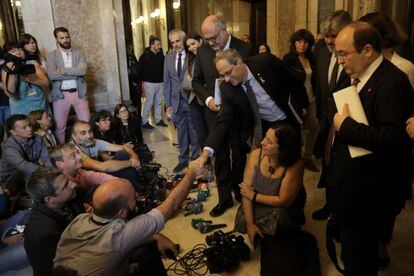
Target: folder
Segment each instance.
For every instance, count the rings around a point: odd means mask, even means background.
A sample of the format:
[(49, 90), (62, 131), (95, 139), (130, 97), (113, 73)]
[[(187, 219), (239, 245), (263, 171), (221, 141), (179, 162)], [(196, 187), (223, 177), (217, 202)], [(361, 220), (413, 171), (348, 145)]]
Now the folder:
[[(357, 90), (355, 86), (351, 86), (333, 93), (334, 100), (338, 111), (342, 112), (344, 104), (347, 103), (349, 107), (350, 113), (351, 118), (359, 123), (362, 123), (368, 126), (367, 118), (365, 113)], [(372, 153), (372, 152), (366, 149), (361, 147), (357, 147), (348, 145), (349, 150), (351, 158), (360, 157)]]

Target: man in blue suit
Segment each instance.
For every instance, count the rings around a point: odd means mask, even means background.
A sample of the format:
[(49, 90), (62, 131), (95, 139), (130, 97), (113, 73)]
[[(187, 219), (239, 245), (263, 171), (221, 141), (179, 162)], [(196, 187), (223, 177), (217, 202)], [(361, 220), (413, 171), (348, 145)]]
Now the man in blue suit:
[(198, 144), (197, 137), (191, 118), (188, 102), (188, 98), (186, 98), (182, 92), (181, 84), (185, 75), (186, 65), (186, 54), (184, 50), (183, 43), (186, 34), (181, 29), (173, 29), (169, 34), (169, 39), (172, 45), (173, 49), (166, 57), (164, 63), (164, 92), (166, 111), (168, 116), (171, 117), (177, 128), (177, 132), (179, 148), (180, 153), (178, 157), (179, 161), (178, 165), (174, 168), (173, 172), (178, 173), (184, 170), (188, 165), (189, 159), (194, 160), (199, 156), (200, 151), (200, 147)]

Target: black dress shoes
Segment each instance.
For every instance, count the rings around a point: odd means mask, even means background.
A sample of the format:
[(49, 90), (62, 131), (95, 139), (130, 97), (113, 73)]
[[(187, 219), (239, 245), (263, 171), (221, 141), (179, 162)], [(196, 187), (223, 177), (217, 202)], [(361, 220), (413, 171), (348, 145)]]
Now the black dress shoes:
[(227, 209), (232, 207), (233, 206), (233, 202), (231, 201), (226, 201), (228, 202), (220, 203), (213, 208), (210, 212), (210, 216), (215, 217), (221, 216)]
[(321, 209), (317, 210), (312, 213), (312, 218), (316, 220), (326, 220), (330, 216), (331, 212), (329, 207), (328, 207), (326, 203)]

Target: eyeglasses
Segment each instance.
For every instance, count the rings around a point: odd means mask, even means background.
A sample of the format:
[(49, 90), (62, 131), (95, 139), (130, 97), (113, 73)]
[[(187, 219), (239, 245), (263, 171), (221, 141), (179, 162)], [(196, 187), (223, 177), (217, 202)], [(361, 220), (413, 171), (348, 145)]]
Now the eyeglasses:
[(210, 42), (218, 42), (216, 41), (218, 37), (223, 29), (220, 29), (216, 35), (210, 38), (206, 38), (204, 39), (208, 42), (212, 41)]
[(236, 65), (232, 65), (231, 69), (224, 73), (223, 76), (223, 77), (227, 79), (231, 77), (233, 70)]
[(348, 52), (346, 51), (336, 51), (335, 53), (335, 57), (340, 58), (345, 58), (351, 54), (357, 52), (359, 52), (363, 47), (359, 48)]

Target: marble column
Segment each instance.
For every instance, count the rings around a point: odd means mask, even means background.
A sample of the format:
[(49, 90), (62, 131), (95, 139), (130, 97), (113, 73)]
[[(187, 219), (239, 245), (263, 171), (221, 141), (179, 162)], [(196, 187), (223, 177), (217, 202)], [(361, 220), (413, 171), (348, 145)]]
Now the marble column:
[(115, 27), (114, 12), (114, 8), (112, 0), (82, 0), (76, 1), (56, 0), (52, 0), (55, 27), (63, 26), (68, 28), (70, 32), (72, 41), (72, 47), (81, 50), (85, 55), (88, 65), (88, 71), (86, 79), (88, 87), (89, 100), (91, 108), (100, 109), (106, 108), (112, 109), (114, 105), (121, 102), (121, 92), (120, 77), (118, 65), (117, 39)]
[(23, 16), (24, 28), (26, 33), (29, 33), (35, 37), (38, 43), (39, 48), (43, 57), (45, 57), (48, 51), (54, 50), (56, 46), (55, 39), (53, 34), (54, 26), (52, 6), (50, 0), (26, 0), (21, 2), (22, 6), (21, 7)]
[(295, 15), (295, 11), (296, 1), (284, 0), (267, 0), (267, 41), (273, 53), (279, 57), (281, 57), (288, 52), (289, 48), (289, 38), (291, 34), (295, 31)]
[(233, 3), (233, 30), (232, 34), (237, 37), (241, 37), (244, 34), (249, 34), (250, 26), (250, 18), (251, 14), (250, 7), (250, 3), (244, 1), (236, 0)]

